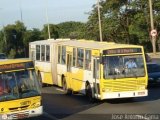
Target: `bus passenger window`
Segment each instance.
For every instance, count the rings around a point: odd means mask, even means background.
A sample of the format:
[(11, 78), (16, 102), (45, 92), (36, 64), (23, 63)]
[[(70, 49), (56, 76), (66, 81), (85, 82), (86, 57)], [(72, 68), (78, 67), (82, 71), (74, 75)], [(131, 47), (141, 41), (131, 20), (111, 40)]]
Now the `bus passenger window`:
[(58, 62), (60, 65), (61, 61), (61, 46), (58, 46)]
[(90, 50), (86, 50), (85, 53), (85, 69), (90, 70), (91, 70), (91, 51)]
[(65, 64), (66, 62), (66, 47), (64, 46), (62, 46), (62, 55), (61, 64)]
[(73, 66), (76, 66), (76, 48), (73, 48)]
[(50, 61), (50, 46), (48, 45), (46, 45), (46, 61)]
[(79, 48), (77, 50), (77, 67), (83, 68), (84, 56), (84, 50)]
[(36, 45), (36, 60), (40, 60), (40, 45)]
[(41, 61), (45, 61), (45, 45), (41, 45)]

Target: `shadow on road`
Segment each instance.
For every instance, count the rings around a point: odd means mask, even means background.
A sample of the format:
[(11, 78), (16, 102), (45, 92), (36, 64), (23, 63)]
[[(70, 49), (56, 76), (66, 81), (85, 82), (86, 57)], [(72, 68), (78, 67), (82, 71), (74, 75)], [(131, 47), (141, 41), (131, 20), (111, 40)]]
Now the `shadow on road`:
[(88, 109), (90, 108), (98, 105), (102, 103), (101, 102), (93, 103), (89, 102), (86, 96), (79, 94), (67, 95), (60, 93), (62, 94), (56, 93), (58, 94), (50, 93), (43, 93), (42, 96), (43, 98), (43, 102), (44, 110), (46, 113), (51, 115), (57, 118), (57, 119), (61, 119), (77, 113)]

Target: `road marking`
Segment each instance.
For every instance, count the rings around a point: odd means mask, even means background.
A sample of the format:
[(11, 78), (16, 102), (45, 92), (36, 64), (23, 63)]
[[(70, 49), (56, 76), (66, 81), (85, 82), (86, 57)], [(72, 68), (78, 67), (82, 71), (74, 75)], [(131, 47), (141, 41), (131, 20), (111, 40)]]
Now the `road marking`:
[(43, 115), (51, 119), (52, 120), (60, 120), (54, 116), (49, 114), (50, 113), (44, 112), (43, 111)]
[(63, 92), (64, 92), (64, 90), (59, 88), (56, 88), (56, 90)]

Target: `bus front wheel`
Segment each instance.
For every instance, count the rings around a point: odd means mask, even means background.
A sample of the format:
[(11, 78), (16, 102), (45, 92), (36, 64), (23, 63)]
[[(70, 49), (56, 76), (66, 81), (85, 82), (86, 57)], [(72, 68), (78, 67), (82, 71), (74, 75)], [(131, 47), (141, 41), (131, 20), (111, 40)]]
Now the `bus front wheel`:
[(90, 84), (86, 84), (86, 95), (88, 99), (90, 102), (94, 102), (95, 100), (92, 96), (92, 90)]

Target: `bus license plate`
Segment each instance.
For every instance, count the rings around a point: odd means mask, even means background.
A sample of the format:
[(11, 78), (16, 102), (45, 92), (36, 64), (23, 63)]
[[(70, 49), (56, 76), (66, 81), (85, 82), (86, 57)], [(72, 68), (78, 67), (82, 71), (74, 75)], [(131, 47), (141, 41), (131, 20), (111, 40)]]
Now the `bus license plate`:
[(144, 95), (145, 94), (144, 90), (143, 92), (138, 92), (138, 95)]

